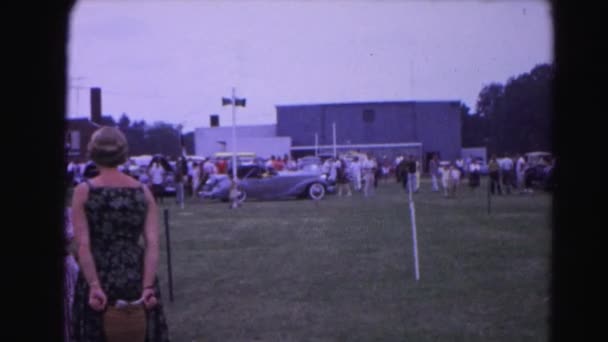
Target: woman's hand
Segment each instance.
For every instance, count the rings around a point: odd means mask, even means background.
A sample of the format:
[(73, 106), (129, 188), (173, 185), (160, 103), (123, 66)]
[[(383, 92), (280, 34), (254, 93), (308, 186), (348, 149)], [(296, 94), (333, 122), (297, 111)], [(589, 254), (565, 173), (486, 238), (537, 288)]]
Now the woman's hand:
[(150, 309), (154, 308), (158, 303), (157, 299), (156, 298), (154, 289), (150, 288), (145, 288), (142, 292), (142, 296), (144, 307), (149, 310)]
[(90, 286), (89, 293), (89, 305), (93, 310), (98, 311), (103, 311), (105, 308), (107, 303), (107, 299), (106, 295), (102, 289), (98, 284)]

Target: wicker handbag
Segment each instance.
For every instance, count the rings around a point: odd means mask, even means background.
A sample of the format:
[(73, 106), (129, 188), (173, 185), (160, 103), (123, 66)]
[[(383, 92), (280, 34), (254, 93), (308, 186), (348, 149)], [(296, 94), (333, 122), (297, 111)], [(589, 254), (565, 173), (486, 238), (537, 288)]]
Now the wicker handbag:
[(145, 340), (146, 332), (146, 314), (144, 306), (140, 303), (131, 303), (124, 305), (120, 305), (108, 306), (103, 316), (103, 327), (106, 339), (109, 342), (117, 341), (142, 342)]

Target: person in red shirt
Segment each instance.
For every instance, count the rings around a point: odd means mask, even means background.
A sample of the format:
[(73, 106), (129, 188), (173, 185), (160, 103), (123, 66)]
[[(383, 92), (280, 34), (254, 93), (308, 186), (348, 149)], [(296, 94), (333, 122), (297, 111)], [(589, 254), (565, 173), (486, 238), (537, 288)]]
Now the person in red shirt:
[(216, 163), (217, 171), (220, 174), (225, 174), (226, 172), (226, 160), (222, 158), (223, 159), (218, 159)]
[(278, 158), (274, 160), (273, 164), (273, 168), (277, 171), (281, 171), (283, 170), (285, 165), (283, 161), (279, 158)]

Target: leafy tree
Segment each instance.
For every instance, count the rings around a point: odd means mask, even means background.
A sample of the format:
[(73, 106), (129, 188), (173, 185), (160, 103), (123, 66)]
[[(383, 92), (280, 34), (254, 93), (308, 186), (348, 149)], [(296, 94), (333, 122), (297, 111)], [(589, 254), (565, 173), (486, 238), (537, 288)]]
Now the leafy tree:
[(116, 126), (116, 123), (114, 119), (111, 115), (106, 115), (101, 117), (100, 124), (103, 126), (109, 126), (113, 127)]
[(552, 65), (542, 64), (534, 67), (531, 71), (509, 79), (505, 85), (494, 83), (484, 86), (480, 92), (477, 105), (475, 118), (468, 118), (463, 121), (463, 145), (479, 142), (480, 137), (475, 135), (479, 132), (483, 135), (481, 139), (490, 151), (502, 154), (506, 152), (524, 152), (534, 150), (551, 150), (552, 90), (552, 85), (554, 70)]
[(124, 131), (126, 131), (129, 127), (131, 123), (130, 119), (129, 118), (126, 113), (122, 113), (122, 114), (119, 119), (118, 124), (119, 128)]

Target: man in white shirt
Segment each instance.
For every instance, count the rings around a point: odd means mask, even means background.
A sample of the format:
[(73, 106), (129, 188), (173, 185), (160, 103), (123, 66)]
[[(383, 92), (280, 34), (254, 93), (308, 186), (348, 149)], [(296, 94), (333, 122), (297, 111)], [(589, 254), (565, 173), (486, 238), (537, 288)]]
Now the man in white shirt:
[(362, 173), (365, 181), (363, 190), (365, 198), (366, 197), (374, 193), (374, 173), (377, 166), (375, 160), (369, 155), (368, 158), (362, 162)]
[[(465, 171), (464, 166), (464, 160), (461, 158), (457, 158), (455, 162), (455, 165), (459, 172), (459, 175), (463, 176)], [(460, 180), (461, 179), (457, 180), (460, 181)]]
[(362, 179), (361, 168), (361, 164), (358, 157), (354, 157), (353, 161), (351, 162), (350, 169), (352, 177), (353, 177), (354, 187), (356, 191), (360, 191), (361, 189), (362, 184), (361, 183)]
[(438, 182), (438, 176), (440, 176), (439, 167), (439, 162), (438, 158), (436, 154), (434, 154), (432, 158), (429, 162), (429, 171), (431, 176), (432, 182), (432, 190), (433, 192), (437, 192), (439, 191)]
[(165, 171), (161, 163), (159, 158), (155, 158), (152, 162), (148, 169), (148, 174), (151, 181), (152, 191), (158, 204), (158, 202), (162, 203), (162, 201), (164, 190), (164, 179)]
[(513, 183), (514, 172), (513, 167), (513, 161), (508, 154), (504, 154), (506, 156), (498, 161), (500, 168), (502, 179), (503, 188), (506, 194), (510, 194)]

